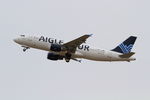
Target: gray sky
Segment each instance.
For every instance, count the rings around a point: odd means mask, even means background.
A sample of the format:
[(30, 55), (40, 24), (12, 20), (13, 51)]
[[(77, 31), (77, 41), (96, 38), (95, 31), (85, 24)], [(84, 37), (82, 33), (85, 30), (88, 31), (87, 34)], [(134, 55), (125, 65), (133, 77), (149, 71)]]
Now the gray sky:
[[(3, 100), (71, 100), (150, 100), (150, 68), (149, 55), (150, 47), (145, 45), (150, 44), (150, 34), (150, 18), (149, 7), (150, 1), (148, 0), (0, 0), (0, 38), (1, 42), (0, 43), (1, 48), (0, 57), (1, 60), (0, 65), (0, 99)], [(21, 47), (11, 40), (21, 34), (29, 34), (36, 35), (40, 34), (51, 37), (55, 37), (59, 39), (64, 39), (66, 42), (85, 34), (94, 34), (91, 38), (88, 39), (87, 43), (92, 46), (101, 49), (112, 49), (131, 35), (138, 36), (138, 39), (133, 49), (136, 53), (135, 57), (138, 59), (134, 62), (129, 63), (127, 62), (118, 62), (114, 63), (104, 62), (98, 62), (83, 60), (81, 64), (77, 62), (71, 61), (69, 64), (64, 61), (53, 62), (46, 59), (47, 52), (33, 49), (28, 50), (27, 52), (23, 53)]]

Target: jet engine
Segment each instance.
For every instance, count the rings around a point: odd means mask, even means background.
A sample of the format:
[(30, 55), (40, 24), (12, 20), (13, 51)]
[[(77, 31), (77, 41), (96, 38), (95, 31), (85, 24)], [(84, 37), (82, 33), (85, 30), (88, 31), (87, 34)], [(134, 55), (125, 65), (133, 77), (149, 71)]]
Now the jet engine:
[(64, 48), (66, 47), (61, 46), (63, 45), (55, 44), (51, 44), (50, 50), (52, 51), (59, 52), (67, 50)]
[(48, 53), (47, 58), (47, 59), (52, 60), (63, 60), (64, 57), (60, 55), (52, 53)]

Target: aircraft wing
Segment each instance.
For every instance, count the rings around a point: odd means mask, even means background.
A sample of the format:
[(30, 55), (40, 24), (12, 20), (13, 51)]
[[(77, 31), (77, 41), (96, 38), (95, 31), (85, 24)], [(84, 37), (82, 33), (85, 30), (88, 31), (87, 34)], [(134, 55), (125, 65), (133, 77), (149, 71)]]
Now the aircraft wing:
[(88, 38), (92, 35), (84, 35), (76, 39), (71, 41), (64, 44), (62, 45), (66, 47), (69, 52), (74, 53), (75, 53), (77, 47), (79, 46), (87, 40), (87, 38)]

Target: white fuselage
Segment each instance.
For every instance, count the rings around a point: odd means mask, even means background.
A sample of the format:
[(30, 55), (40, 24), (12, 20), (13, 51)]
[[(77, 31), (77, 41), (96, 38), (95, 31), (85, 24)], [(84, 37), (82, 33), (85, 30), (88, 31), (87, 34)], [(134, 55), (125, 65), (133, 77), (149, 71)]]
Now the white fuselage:
[[(89, 46), (85, 45), (81, 45), (81, 46), (77, 48), (75, 53), (72, 54), (72, 57), (75, 58), (82, 58), (90, 60), (99, 61), (111, 61), (109, 62), (114, 61), (132, 61), (136, 59), (131, 57), (129, 58), (122, 58), (118, 55), (121, 55), (121, 53), (118, 53), (113, 51), (109, 51), (97, 49), (91, 49)], [(50, 50), (51, 44), (54, 43), (58, 43), (56, 42), (62, 43), (60, 39), (60, 41), (58, 41), (55, 39), (50, 38), (46, 40), (39, 41), (40, 37), (30, 36), (26, 37), (22, 36), (23, 37), (16, 38), (14, 41), (19, 44), (26, 47), (40, 49), (40, 50), (44, 50), (49, 52), (53, 52), (57, 54), (63, 55), (67, 52), (61, 51), (63, 52), (55, 52)], [(50, 40), (51, 39), (53, 40)]]

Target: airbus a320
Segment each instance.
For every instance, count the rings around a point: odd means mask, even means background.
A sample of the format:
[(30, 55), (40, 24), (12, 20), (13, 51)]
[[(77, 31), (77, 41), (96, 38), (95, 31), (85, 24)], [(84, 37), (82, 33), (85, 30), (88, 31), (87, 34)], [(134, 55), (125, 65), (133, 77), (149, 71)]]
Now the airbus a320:
[(47, 59), (54, 61), (63, 60), (64, 60), (67, 62), (71, 61), (69, 60), (74, 60), (80, 62), (82, 61), (77, 59), (85, 59), (97, 61), (106, 61), (110, 62), (119, 61), (126, 61), (128, 62), (136, 60), (134, 57), (132, 57), (135, 53), (136, 52), (131, 52), (131, 50), (137, 38), (136, 36), (131, 36), (115, 48), (111, 50), (107, 50), (95, 49), (90, 48), (90, 46), (83, 44), (91, 35), (92, 34), (88, 35), (88, 34), (80, 37), (64, 44), (62, 40), (59, 40), (42, 36), (36, 37), (38, 36), (31, 36), (21, 35), (17, 38), (14, 39), (14, 41), (22, 46), (24, 52), (28, 49), (33, 48), (47, 51), (48, 52)]

